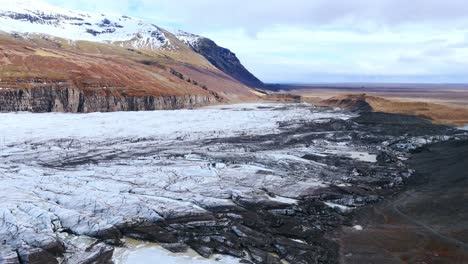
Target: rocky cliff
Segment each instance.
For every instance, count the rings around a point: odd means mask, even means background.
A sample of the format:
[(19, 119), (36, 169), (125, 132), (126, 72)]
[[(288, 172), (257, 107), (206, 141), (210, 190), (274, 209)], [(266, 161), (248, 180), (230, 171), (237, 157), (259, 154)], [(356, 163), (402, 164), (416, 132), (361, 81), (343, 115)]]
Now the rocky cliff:
[(191, 45), (192, 49), (203, 56), (212, 64), (219, 69), (233, 78), (248, 86), (253, 87), (260, 88), (264, 86), (263, 82), (261, 81), (245, 68), (235, 54), (228, 49), (219, 46), (213, 41), (207, 38), (199, 38), (195, 44)]
[(217, 99), (215, 97), (200, 95), (164, 96), (125, 96), (118, 94), (114, 94), (107, 92), (87, 91), (71, 88), (34, 88), (32, 89), (10, 89), (0, 91), (0, 112), (22, 111), (39, 112), (67, 112), (76, 113), (99, 112), (126, 111), (141, 111), (167, 109), (177, 109), (201, 106), (216, 103)]

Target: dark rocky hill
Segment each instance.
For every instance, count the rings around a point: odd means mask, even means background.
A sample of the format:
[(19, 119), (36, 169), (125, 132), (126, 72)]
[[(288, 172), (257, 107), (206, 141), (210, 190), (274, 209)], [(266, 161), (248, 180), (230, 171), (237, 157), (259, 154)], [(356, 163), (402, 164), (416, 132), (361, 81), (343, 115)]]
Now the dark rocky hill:
[(222, 71), (235, 79), (248, 86), (253, 87), (260, 88), (264, 86), (264, 83), (261, 81), (245, 68), (235, 54), (228, 49), (219, 46), (213, 41), (207, 38), (200, 38), (195, 45), (190, 45), (195, 51), (205, 57), (209, 62)]

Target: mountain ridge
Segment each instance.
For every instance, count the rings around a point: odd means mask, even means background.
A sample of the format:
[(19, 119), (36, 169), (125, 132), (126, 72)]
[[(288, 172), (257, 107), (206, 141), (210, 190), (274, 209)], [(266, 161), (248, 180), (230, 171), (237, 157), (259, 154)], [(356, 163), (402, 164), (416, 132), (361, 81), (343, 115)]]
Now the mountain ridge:
[[(254, 76), (244, 68), (238, 59), (230, 61), (222, 56), (214, 60), (223, 62), (224, 67), (217, 66), (201, 52), (197, 52), (198, 42), (207, 38), (181, 31), (168, 30), (132, 17), (112, 14), (108, 15), (62, 9), (37, 1), (13, 0), (0, 7), (0, 31), (5, 32), (0, 34), (0, 93), (13, 89), (50, 88), (61, 88), (78, 89), (100, 95), (106, 96), (106, 91), (112, 90), (114, 95), (119, 97), (134, 96), (148, 96), (152, 97), (167, 96), (196, 96), (207, 97), (206, 102), (232, 102), (257, 100), (258, 96), (248, 83), (237, 72), (241, 72), (247, 76)], [(191, 107), (196, 105), (189, 104), (181, 107)], [(99, 107), (96, 109), (108, 109), (108, 107)], [(215, 49), (221, 49), (216, 44)]]
[(179, 30), (177, 30), (172, 32), (182, 41), (195, 51), (203, 56), (212, 64), (219, 69), (248, 86), (259, 88), (264, 88), (265, 84), (256, 77), (245, 68), (237, 57), (236, 54), (228, 49), (221, 47), (214, 41), (208, 38)]

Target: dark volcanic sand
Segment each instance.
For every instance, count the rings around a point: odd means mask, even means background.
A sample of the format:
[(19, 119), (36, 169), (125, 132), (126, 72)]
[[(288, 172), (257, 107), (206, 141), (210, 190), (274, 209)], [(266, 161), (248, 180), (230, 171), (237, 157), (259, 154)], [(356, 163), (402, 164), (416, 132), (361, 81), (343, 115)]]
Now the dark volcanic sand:
[(356, 225), (361, 225), (364, 229), (360, 231), (350, 228), (345, 228), (339, 236), (341, 263), (446, 263), (451, 264), (468, 262), (468, 141), (464, 141), (450, 141), (430, 145), (413, 154), (409, 164), (416, 170), (416, 174), (411, 178), (402, 192), (387, 199), (385, 203), (360, 210), (356, 215), (354, 221)]

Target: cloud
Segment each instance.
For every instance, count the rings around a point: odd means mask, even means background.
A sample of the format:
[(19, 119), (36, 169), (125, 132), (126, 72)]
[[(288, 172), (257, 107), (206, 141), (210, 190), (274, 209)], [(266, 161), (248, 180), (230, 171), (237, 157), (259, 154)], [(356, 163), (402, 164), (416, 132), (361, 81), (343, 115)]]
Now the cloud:
[(468, 6), (467, 0), (371, 0), (277, 0), (194, 0), (123, 0), (115, 1), (103, 0), (99, 1), (91, 0), (77, 0), (71, 1), (49, 0), (54, 3), (82, 9), (111, 11), (153, 18), (157, 20), (172, 21), (182, 24), (189, 30), (210, 30), (232, 28), (241, 28), (247, 31), (257, 32), (276, 25), (293, 25), (305, 27), (330, 26), (335, 26), (359, 29), (365, 31), (369, 28), (390, 27), (409, 24), (429, 24), (438, 26), (443, 24), (458, 22), (460, 27), (466, 25)]
[(170, 14), (180, 15), (182, 21), (195, 30), (199, 27), (208, 28), (235, 28), (240, 27), (247, 31), (257, 32), (278, 25), (290, 25), (313, 28), (327, 26), (358, 30), (364, 32), (376, 30), (386, 27), (394, 27), (415, 24), (422, 24), (440, 27), (449, 24), (461, 27), (466, 25), (468, 9), (468, 3), (464, 0), (370, 0), (291, 0), (287, 1), (281, 0), (258, 0), (254, 1), (228, 0), (219, 1), (213, 0), (178, 0), (176, 5), (171, 1), (143, 1), (144, 5), (152, 6), (156, 9), (160, 9)]
[(440, 80), (440, 75), (449, 76), (468, 76), (468, 1), (464, 0), (275, 0), (123, 0), (116, 1), (103, 0), (46, 0), (55, 4), (76, 9), (99, 12), (115, 12), (145, 18), (159, 25), (178, 28), (212, 38), (221, 45), (229, 48), (238, 54), (243, 63), (263, 80), (272, 82), (287, 81), (312, 82), (320, 77), (343, 80), (347, 78), (351, 80), (360, 79), (350, 76), (380, 76), (381, 80), (385, 81), (383, 77), (389, 76), (420, 76), (427, 76), (427, 79)]

